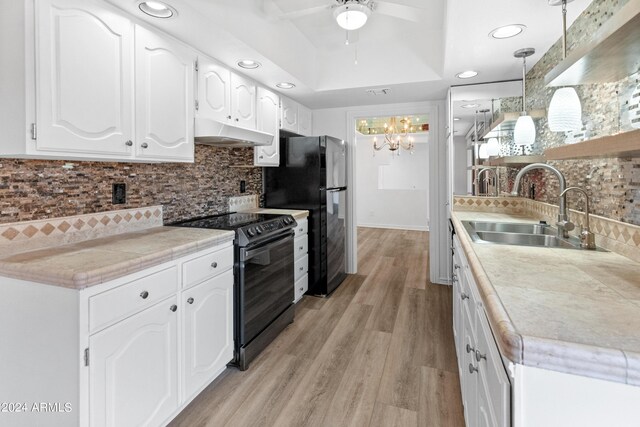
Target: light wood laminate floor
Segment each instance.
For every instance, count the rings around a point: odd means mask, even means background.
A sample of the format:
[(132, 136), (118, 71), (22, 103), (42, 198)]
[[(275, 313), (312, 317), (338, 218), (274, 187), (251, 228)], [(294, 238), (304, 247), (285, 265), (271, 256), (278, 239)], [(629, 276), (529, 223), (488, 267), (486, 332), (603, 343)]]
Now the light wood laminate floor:
[(295, 321), (243, 372), (230, 367), (199, 396), (172, 422), (170, 426), (332, 426), (437, 426), (464, 426), (452, 330), (451, 288), (428, 283), (428, 232), (359, 228), (358, 233), (359, 274), (350, 276), (329, 298), (323, 299), (305, 296), (296, 308)]

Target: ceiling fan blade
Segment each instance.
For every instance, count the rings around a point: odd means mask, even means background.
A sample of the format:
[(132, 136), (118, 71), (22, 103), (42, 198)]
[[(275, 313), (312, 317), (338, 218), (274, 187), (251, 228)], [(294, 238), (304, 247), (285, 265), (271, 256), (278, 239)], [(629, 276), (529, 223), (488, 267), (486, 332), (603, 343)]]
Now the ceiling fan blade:
[(413, 22), (424, 22), (427, 10), (410, 6), (379, 0), (373, 2), (373, 10), (378, 13)]

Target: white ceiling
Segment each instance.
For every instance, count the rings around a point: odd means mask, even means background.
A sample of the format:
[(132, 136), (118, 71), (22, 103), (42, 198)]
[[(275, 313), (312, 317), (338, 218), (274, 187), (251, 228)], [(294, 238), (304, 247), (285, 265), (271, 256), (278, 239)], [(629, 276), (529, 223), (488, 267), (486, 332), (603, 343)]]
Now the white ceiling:
[[(337, 107), (443, 99), (450, 85), (517, 79), (521, 74), (521, 63), (511, 55), (516, 49), (533, 46), (538, 52), (529, 60), (532, 66), (561, 35), (561, 13), (559, 7), (552, 7), (544, 0), (378, 0), (379, 6), (363, 28), (350, 34), (351, 44), (345, 45), (346, 32), (338, 26), (332, 16), (331, 6), (336, 4), (335, 0), (164, 0), (178, 11), (178, 17), (162, 20), (147, 17), (137, 9), (138, 0), (105, 0), (183, 40), (235, 69), (238, 59), (250, 58), (261, 62), (263, 66), (256, 70), (240, 71), (269, 87), (280, 81), (292, 81), (298, 87), (283, 93), (312, 108)], [(511, 39), (495, 40), (487, 36), (493, 28), (512, 23), (527, 25), (525, 33)], [(575, 0), (568, 5), (568, 19), (571, 24), (591, 0)], [(380, 13), (384, 9), (393, 12), (398, 5), (411, 7), (412, 21)], [(455, 78), (455, 73), (472, 68), (480, 73), (477, 77), (462, 81)], [(392, 88), (390, 95), (376, 96), (367, 94), (365, 88)], [(355, 65), (356, 49), (358, 61)]]

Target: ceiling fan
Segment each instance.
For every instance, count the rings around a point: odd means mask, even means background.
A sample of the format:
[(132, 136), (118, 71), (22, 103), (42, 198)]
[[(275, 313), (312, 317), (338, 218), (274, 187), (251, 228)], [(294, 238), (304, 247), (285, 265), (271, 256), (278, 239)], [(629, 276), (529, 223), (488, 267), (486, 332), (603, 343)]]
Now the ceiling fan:
[(355, 30), (361, 28), (365, 24), (372, 13), (390, 16), (401, 19), (413, 22), (419, 22), (423, 21), (426, 10), (390, 1), (380, 0), (334, 0), (333, 4), (327, 5), (327, 4), (315, 6), (279, 14), (278, 17), (282, 19), (293, 19), (318, 13), (326, 12), (332, 9), (334, 18), (340, 27), (347, 30)]

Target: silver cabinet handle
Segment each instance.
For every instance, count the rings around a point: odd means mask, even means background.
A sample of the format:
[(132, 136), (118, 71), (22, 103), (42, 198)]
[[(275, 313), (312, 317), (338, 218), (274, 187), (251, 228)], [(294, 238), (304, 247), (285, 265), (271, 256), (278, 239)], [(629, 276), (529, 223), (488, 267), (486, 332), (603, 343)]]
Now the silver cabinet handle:
[(177, 311), (177, 305), (173, 305), (170, 307), (170, 311), (175, 312)]
[(232, 117), (233, 116), (229, 115), (228, 114), (227, 119), (232, 119)]
[(304, 249), (303, 248), (305, 247), (301, 246), (299, 248), (300, 251)]
[(467, 294), (463, 293), (462, 292), (461, 297), (462, 300), (469, 299), (469, 296)]
[(263, 159), (264, 157), (265, 156), (261, 155), (260, 154), (259, 159)]
[(132, 146), (133, 144), (134, 143), (130, 140), (127, 140), (125, 143), (126, 146)]
[(454, 269), (458, 270), (459, 268), (460, 270), (460, 266), (457, 264), (455, 264), (454, 267)]
[(476, 348), (471, 347), (471, 345), (470, 344), (466, 344), (466, 352), (469, 353), (477, 351), (474, 349)]
[(148, 144), (147, 143), (143, 143), (142, 142), (141, 147), (145, 149), (148, 148)]
[(483, 356), (478, 349), (475, 353), (476, 361), (479, 362), (483, 359), (486, 360), (486, 354), (484, 355)]
[(473, 366), (474, 365), (470, 363), (469, 366), (469, 370), (470, 374), (473, 374), (474, 372), (478, 372), (478, 368)]
[(302, 271), (304, 270), (304, 267), (300, 267), (299, 270)]
[(143, 299), (147, 299), (149, 295), (149, 292), (145, 291), (144, 291), (140, 293), (140, 297)]
[(187, 299), (187, 303), (192, 304), (194, 303), (194, 299), (190, 297), (190, 298)]
[(217, 268), (218, 264), (217, 262), (213, 262), (212, 264), (211, 262), (211, 267), (213, 268)]
[(235, 121), (238, 122), (239, 122), (239, 118), (235, 118)]
[(302, 287), (298, 290), (301, 292), (305, 289)]

